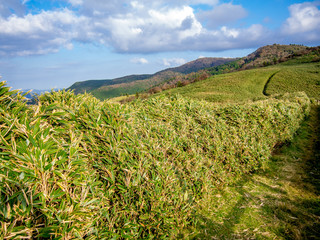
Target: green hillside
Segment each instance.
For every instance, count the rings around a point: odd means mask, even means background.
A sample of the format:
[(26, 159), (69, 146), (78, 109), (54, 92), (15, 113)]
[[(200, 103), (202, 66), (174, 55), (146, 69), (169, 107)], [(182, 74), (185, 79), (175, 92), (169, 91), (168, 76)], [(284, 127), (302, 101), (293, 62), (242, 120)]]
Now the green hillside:
[(103, 86), (108, 86), (116, 84), (123, 84), (133, 82), (139, 80), (143, 80), (147, 78), (149, 78), (153, 75), (144, 74), (146, 75), (132, 75), (114, 79), (98, 80), (91, 80), (79, 82), (74, 83), (68, 90), (72, 90), (77, 94), (81, 93), (90, 92)]
[(315, 62), (313, 63), (277, 64), (273, 66), (241, 71), (213, 76), (205, 80), (183, 87), (171, 89), (166, 92), (168, 94), (181, 94), (182, 96), (189, 97), (196, 99), (203, 99), (207, 101), (225, 103), (253, 101), (259, 99), (265, 99), (266, 95), (270, 95), (289, 92), (294, 92), (305, 91), (310, 98), (320, 99), (320, 62)]
[(301, 64), (294, 65), (282, 66), (279, 72), (278, 72), (271, 78), (266, 87), (266, 93), (270, 95), (271, 94), (282, 94), (286, 92), (290, 92), (305, 91), (309, 97), (314, 98), (320, 100), (320, 62), (315, 63)]
[(138, 93), (146, 90), (154, 86), (155, 85), (159, 84), (168, 79), (173, 78), (182, 74), (176, 72), (170, 71), (166, 71), (164, 72), (160, 72), (150, 77), (146, 78), (142, 80), (136, 80), (128, 82), (122, 83), (115, 80), (113, 84), (107, 84), (97, 87), (99, 88), (94, 88), (90, 91), (88, 92), (90, 93), (97, 98), (103, 100), (109, 98), (118, 97), (116, 96), (128, 95)]
[(144, 91), (178, 76), (182, 76), (189, 73), (196, 72), (202, 69), (216, 66), (230, 62), (236, 60), (232, 58), (201, 58), (196, 60), (189, 62), (178, 67), (165, 69), (154, 74), (132, 75), (114, 79), (98, 80), (92, 80), (77, 82), (68, 88), (68, 90), (73, 90), (76, 94), (85, 92), (90, 93), (101, 100), (128, 94), (133, 94)]
[(298, 45), (281, 45), (275, 44), (262, 47), (245, 57), (239, 59), (225, 58), (200, 58), (175, 68), (169, 68), (154, 74), (132, 75), (114, 79), (104, 80), (91, 80), (75, 83), (67, 90), (73, 90), (76, 94), (85, 92), (90, 93), (99, 99), (103, 100), (108, 98), (112, 98), (124, 95), (130, 95), (143, 92), (156, 93), (161, 91), (186, 85), (205, 79), (211, 76), (243, 70), (264, 67), (294, 60), (297, 63), (306, 62), (319, 61), (320, 57), (320, 47), (309, 47)]
[[(235, 72), (250, 69), (255, 69), (269, 66), (286, 65), (290, 65), (302, 63), (319, 62), (320, 58), (320, 47), (309, 47), (298, 45), (281, 45), (275, 44), (265, 46), (258, 49), (254, 52), (245, 57), (239, 59), (215, 66), (204, 68), (202, 70), (183, 75), (174, 76), (166, 81), (159, 82), (149, 89), (144, 95), (152, 94), (187, 85), (204, 80), (212, 76)], [(131, 97), (124, 101), (128, 101), (133, 98), (132, 95)]]

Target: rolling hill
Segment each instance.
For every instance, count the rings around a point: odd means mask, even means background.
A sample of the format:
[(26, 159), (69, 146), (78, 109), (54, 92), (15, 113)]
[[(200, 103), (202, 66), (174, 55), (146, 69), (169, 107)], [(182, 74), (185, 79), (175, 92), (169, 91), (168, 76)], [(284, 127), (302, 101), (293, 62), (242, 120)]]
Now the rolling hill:
[(169, 68), (158, 72), (154, 74), (134, 75), (127, 76), (114, 79), (96, 80), (89, 80), (75, 83), (67, 89), (73, 90), (76, 94), (85, 92), (90, 93), (96, 97), (100, 99), (104, 99), (119, 96), (126, 94), (133, 94), (146, 90), (169, 80), (177, 76), (182, 76), (188, 74), (192, 72), (196, 72), (202, 69), (216, 66), (230, 62), (237, 59), (231, 58), (199, 58), (199, 59), (189, 62), (181, 66), (173, 68)]
[[(276, 91), (274, 89), (273, 93), (280, 93), (298, 91), (306, 91), (310, 97), (319, 98), (319, 70), (316, 63), (320, 61), (320, 47), (307, 47), (299, 45), (279, 45), (275, 44), (262, 47), (258, 49), (254, 52), (243, 58), (223, 64), (187, 74), (174, 77), (165, 82), (155, 86), (148, 90), (148, 94), (143, 94), (142, 97), (146, 97), (151, 94), (158, 93), (164, 91), (168, 93), (179, 93), (205, 100), (222, 102), (226, 101), (251, 100), (261, 99), (268, 95), (272, 94), (265, 86), (268, 81), (268, 87), (274, 87), (276, 80), (282, 82), (281, 88)], [(121, 102), (132, 101), (136, 96), (116, 99)], [(309, 80), (299, 82), (299, 78), (308, 78)], [(176, 89), (190, 84), (190, 87)], [(295, 71), (296, 66), (299, 66)]]
[(97, 80), (89, 80), (75, 83), (67, 90), (72, 90), (77, 94), (86, 92), (91, 94), (101, 100), (125, 95), (129, 95), (148, 91), (151, 93), (155, 93), (172, 88), (186, 85), (203, 80), (213, 75), (217, 75), (225, 73), (274, 65), (295, 59), (304, 58), (304, 62), (317, 61), (319, 58), (319, 47), (308, 47), (300, 45), (284, 45), (274, 44), (262, 47), (245, 57), (237, 59), (231, 58), (200, 58), (178, 67), (165, 69), (154, 74), (132, 75), (122, 77), (113, 79)]
[(169, 94), (179, 94), (186, 97), (213, 102), (226, 103), (253, 101), (260, 99), (266, 99), (268, 95), (281, 94), (289, 92), (295, 92), (304, 91), (311, 98), (320, 100), (320, 62), (312, 62), (310, 63), (296, 63), (291, 65), (279, 64), (267, 67), (251, 69), (212, 76), (206, 79), (183, 87), (171, 89), (162, 93)]

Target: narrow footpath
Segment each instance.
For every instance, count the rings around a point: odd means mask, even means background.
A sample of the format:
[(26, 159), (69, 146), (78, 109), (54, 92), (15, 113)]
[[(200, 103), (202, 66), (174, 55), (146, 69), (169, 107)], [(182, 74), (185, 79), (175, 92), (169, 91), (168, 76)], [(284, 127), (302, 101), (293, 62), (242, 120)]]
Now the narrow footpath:
[(320, 118), (320, 106), (313, 106), (310, 117), (304, 122), (291, 143), (286, 144), (274, 152), (272, 159), (268, 168), (253, 175), (244, 177), (243, 179), (234, 185), (219, 191), (214, 198), (206, 201), (198, 213), (198, 224), (195, 232), (199, 232), (192, 239), (320, 239)]

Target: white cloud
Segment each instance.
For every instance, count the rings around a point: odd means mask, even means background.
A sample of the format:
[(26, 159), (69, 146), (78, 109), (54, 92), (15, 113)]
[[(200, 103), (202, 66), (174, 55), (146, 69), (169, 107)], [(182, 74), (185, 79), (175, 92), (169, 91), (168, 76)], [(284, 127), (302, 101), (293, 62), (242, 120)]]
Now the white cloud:
[(84, 17), (77, 17), (74, 13), (67, 9), (59, 11), (44, 11), (35, 15), (30, 14), (20, 17), (13, 15), (5, 19), (0, 17), (0, 55), (19, 55), (42, 54), (58, 51), (61, 47), (65, 47), (68, 49), (72, 49), (72, 40), (80, 37), (80, 31), (76, 30), (77, 26), (85, 26), (86, 18)]
[(82, 0), (69, 0), (70, 3), (74, 6), (78, 6), (82, 5), (84, 1)]
[[(247, 16), (247, 11), (240, 5), (235, 5), (231, 2), (220, 4), (218, 0), (157, 0), (153, 1), (145, 0), (65, 0), (67, 4), (77, 7), (70, 9), (66, 8), (40, 12), (36, 14), (25, 14), (25, 6), (21, 0), (0, 0), (0, 55), (15, 55), (44, 54), (58, 51), (62, 48), (72, 49), (74, 42), (85, 42), (105, 45), (112, 48), (117, 52), (134, 53), (146, 53), (170, 51), (196, 51), (200, 50), (207, 51), (215, 51), (239, 48), (252, 48), (266, 44), (273, 43), (276, 35), (277, 40), (289, 38), (293, 40), (306, 39), (319, 42), (320, 36), (320, 12), (316, 5), (320, 2), (296, 4), (291, 5), (289, 9), (291, 15), (284, 24), (280, 32), (273, 32), (258, 24), (254, 24), (248, 27), (234, 27), (233, 23)], [(188, 4), (206, 4), (212, 6), (212, 10), (195, 13), (195, 10)], [(184, 64), (167, 60), (162, 63), (168, 66), (175, 64)], [(136, 59), (136, 62), (145, 63)]]
[(212, 31), (205, 30), (198, 36), (194, 38), (190, 38), (185, 40), (182, 45), (190, 49), (191, 48), (196, 50), (205, 51), (221, 51), (230, 49), (243, 48), (253, 48), (258, 47), (264, 44), (270, 44), (273, 40), (272, 32), (269, 31), (262, 26), (257, 24), (245, 29), (231, 29), (227, 27), (222, 27), (218, 30)]
[(179, 8), (163, 8), (158, 10), (152, 9), (137, 16), (132, 14), (120, 15), (108, 18), (108, 29), (111, 35), (112, 43), (119, 52), (150, 52), (172, 50), (176, 48), (184, 39), (195, 36), (201, 33), (202, 27), (200, 23), (196, 19), (193, 13), (193, 8), (186, 6)]
[(169, 59), (163, 59), (163, 65), (167, 67), (175, 66), (179, 66), (185, 64), (186, 62), (186, 60), (182, 58), (173, 58)]
[(143, 58), (135, 58), (131, 59), (132, 64), (133, 63), (140, 64), (148, 64), (149, 62), (147, 59)]
[(25, 8), (24, 4), (19, 1), (21, 0), (0, 0), (0, 17), (7, 17), (9, 16), (13, 13), (20, 16), (24, 14), (25, 10)]
[(240, 32), (239, 30), (235, 29), (229, 29), (225, 26), (223, 26), (222, 28), (221, 26), (221, 31), (224, 35), (225, 36), (231, 38), (237, 38), (239, 36)]
[[(206, 30), (197, 19), (192, 8), (186, 5), (170, 7), (169, 5), (153, 8), (157, 5), (166, 1), (158, 1), (152, 2), (144, 0), (140, 1), (128, 1), (126, 6), (123, 1), (111, 0), (107, 1), (89, 0), (68, 0), (73, 4), (82, 4), (77, 12), (67, 9), (58, 9), (54, 11), (43, 11), (34, 15), (30, 14), (23, 16), (12, 15), (6, 18), (0, 16), (0, 55), (15, 55), (44, 54), (58, 51), (61, 47), (72, 49), (74, 41), (97, 43), (113, 47), (117, 52), (138, 53), (145, 53), (169, 51), (198, 50), (218, 50), (246, 46), (251, 41), (243, 37), (244, 34), (251, 34), (251, 40), (261, 37), (261, 30), (256, 26), (246, 29), (229, 28), (224, 26), (217, 30)], [(164, 65), (181, 64), (185, 62), (166, 61)], [(203, 3), (206, 1), (193, 1), (193, 3)], [(182, 1), (173, 1), (174, 5)], [(214, 5), (219, 2), (213, 1)]]
[(319, 2), (305, 2), (307, 3), (298, 4), (294, 4), (289, 7), (290, 15), (290, 16), (286, 21), (283, 26), (283, 32), (290, 35), (293, 34), (298, 34), (305, 33), (303, 34), (313, 33), (315, 34), (318, 40), (320, 40), (320, 11), (317, 6), (319, 6), (320, 4)]
[(136, 9), (140, 9), (138, 10), (144, 9), (144, 5), (142, 4), (137, 1), (133, 1), (130, 3), (133, 8)]
[(197, 14), (197, 16), (200, 20), (205, 22), (207, 28), (215, 28), (218, 26), (225, 25), (229, 23), (233, 23), (240, 19), (244, 18), (248, 15), (247, 11), (240, 5), (234, 5), (231, 3), (226, 3), (219, 5), (215, 6), (212, 10), (206, 11), (202, 11)]

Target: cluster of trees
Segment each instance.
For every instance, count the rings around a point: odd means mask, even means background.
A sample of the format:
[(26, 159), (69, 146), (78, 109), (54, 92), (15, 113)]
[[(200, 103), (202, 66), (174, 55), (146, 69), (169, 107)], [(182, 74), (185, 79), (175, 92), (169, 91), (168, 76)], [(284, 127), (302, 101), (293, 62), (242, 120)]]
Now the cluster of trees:
[(148, 98), (150, 95), (162, 92), (163, 91), (168, 90), (173, 88), (182, 87), (198, 81), (201, 81), (206, 79), (212, 75), (208, 70), (199, 70), (201, 71), (190, 73), (190, 74), (174, 76), (167, 81), (151, 88), (147, 91), (142, 93), (138, 93), (138, 92), (134, 95), (128, 96), (120, 101), (120, 103), (124, 103), (132, 101), (138, 98), (143, 99)]
[(210, 75), (208, 71), (206, 70), (200, 70), (202, 71), (195, 72), (182, 76), (177, 76), (170, 79), (166, 82), (162, 84), (149, 89), (148, 93), (152, 94), (161, 92), (162, 91), (174, 88), (179, 87), (185, 86), (195, 82), (200, 81), (207, 79)]

